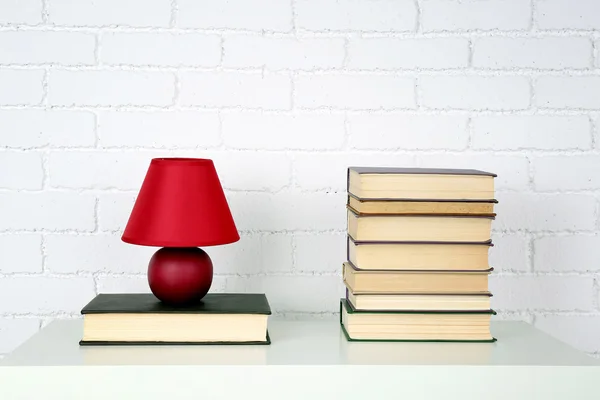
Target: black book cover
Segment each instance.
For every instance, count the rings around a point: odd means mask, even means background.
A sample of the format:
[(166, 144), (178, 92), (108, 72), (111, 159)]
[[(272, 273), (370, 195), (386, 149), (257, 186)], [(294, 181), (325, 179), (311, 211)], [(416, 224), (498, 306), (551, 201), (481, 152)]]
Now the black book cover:
[(386, 217), (386, 218), (393, 217), (403, 218), (420, 217), (445, 218), (483, 218), (495, 220), (496, 213), (490, 214), (428, 214), (424, 213), (402, 214), (368, 214), (359, 212), (353, 208), (350, 205), (346, 205), (347, 210), (359, 218)]
[(434, 168), (415, 168), (393, 167), (353, 167), (353, 166), (348, 169), (354, 171), (360, 174), (424, 174), (447, 175), (468, 175), (489, 176), (496, 177), (496, 174), (484, 171), (472, 169), (456, 169)]
[(81, 310), (81, 314), (106, 313), (167, 313), (200, 314), (260, 314), (271, 315), (271, 310), (265, 294), (241, 293), (209, 293), (199, 302), (184, 306), (170, 306), (158, 300), (152, 293), (129, 293), (127, 294), (99, 294)]

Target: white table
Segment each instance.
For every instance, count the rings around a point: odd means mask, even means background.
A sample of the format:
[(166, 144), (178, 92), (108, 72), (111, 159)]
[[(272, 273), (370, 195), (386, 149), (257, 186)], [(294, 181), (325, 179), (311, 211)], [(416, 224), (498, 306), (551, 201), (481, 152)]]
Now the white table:
[(497, 343), (369, 343), (347, 342), (337, 321), (269, 321), (271, 346), (138, 346), (82, 347), (78, 345), (82, 330), (81, 320), (54, 321), (0, 362), (0, 400), (23, 399), (169, 399), (359, 399), (363, 400), (396, 399), (477, 400), (600, 399), (600, 362), (579, 352), (524, 323), (518, 322), (495, 322), (492, 328)]

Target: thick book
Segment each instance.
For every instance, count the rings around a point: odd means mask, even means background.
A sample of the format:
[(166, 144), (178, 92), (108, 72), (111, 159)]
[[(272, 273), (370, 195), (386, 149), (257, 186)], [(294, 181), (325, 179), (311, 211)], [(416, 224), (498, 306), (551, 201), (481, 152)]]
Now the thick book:
[(490, 216), (455, 215), (379, 215), (361, 214), (347, 206), (347, 220), (348, 234), (354, 239), (360, 241), (396, 241), (417, 242), (421, 241), (440, 242), (487, 242), (491, 240), (491, 228), (494, 217)]
[(378, 293), (353, 293), (348, 287), (346, 290), (346, 299), (351, 307), (355, 310), (360, 311), (404, 311), (408, 312), (433, 311), (463, 311), (467, 312), (478, 311), (486, 311), (491, 309), (491, 293), (478, 293), (474, 294), (454, 293), (436, 294), (438, 293), (408, 293), (400, 294)]
[(491, 240), (484, 242), (414, 242), (392, 241), (357, 241), (348, 235), (347, 240), (347, 258), (358, 270), (464, 270), (483, 271), (489, 269), (489, 248), (493, 246)]
[(340, 322), (342, 330), (349, 341), (371, 341), (464, 342), (495, 342), (496, 340), (491, 333), (490, 326), (491, 318), (496, 312), (492, 310), (477, 312), (451, 311), (421, 312), (389, 311), (369, 311), (363, 312), (355, 310), (343, 297), (340, 301)]
[(471, 169), (410, 168), (374, 167), (349, 167), (347, 175), (347, 192), (359, 199), (366, 200), (382, 199), (393, 200), (427, 200), (431, 201), (444, 200), (449, 200), (494, 202), (494, 179), (497, 175), (489, 172)]
[(208, 294), (200, 301), (194, 304), (183, 306), (170, 306), (160, 301), (151, 293), (137, 294), (99, 294), (82, 309), (84, 327), (81, 345), (150, 344), (271, 344), (267, 329), (267, 321), (271, 310), (265, 294), (239, 293), (220, 293)]
[(344, 262), (343, 267), (343, 279), (346, 286), (355, 294), (367, 293), (404, 294), (419, 294), (434, 293), (438, 294), (451, 293), (460, 293), (469, 294), (488, 293), (488, 278), (493, 268), (483, 271), (379, 271), (359, 270), (349, 262)]
[(378, 214), (382, 215), (393, 214), (405, 214), (409, 215), (414, 214), (465, 215), (472, 215), (495, 216), (494, 210), (497, 200), (478, 201), (476, 200), (435, 200), (407, 199), (403, 200), (387, 199), (376, 199), (364, 200), (359, 198), (352, 194), (348, 194), (347, 199), (347, 205), (354, 209), (358, 212), (364, 214)]

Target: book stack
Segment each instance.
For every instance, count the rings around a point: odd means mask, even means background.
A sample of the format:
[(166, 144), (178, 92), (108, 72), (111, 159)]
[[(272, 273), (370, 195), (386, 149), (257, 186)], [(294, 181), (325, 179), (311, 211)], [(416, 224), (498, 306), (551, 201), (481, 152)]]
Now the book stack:
[(343, 277), (346, 288), (346, 298), (341, 299), (340, 322), (348, 340), (449, 341), (494, 341), (490, 331), (491, 311), (488, 278), (493, 268), (489, 267), (488, 254), (491, 245), (491, 225), (495, 215), (494, 180), (495, 174), (477, 170), (350, 167), (348, 171), (347, 221), (348, 225), (347, 260), (343, 265)]

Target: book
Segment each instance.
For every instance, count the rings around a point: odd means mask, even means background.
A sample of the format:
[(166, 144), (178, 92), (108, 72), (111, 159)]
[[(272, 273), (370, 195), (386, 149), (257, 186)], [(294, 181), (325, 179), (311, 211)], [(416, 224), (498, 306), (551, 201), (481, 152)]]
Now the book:
[(437, 214), (442, 215), (447, 214), (495, 216), (494, 209), (497, 200), (478, 201), (436, 200), (438, 201), (418, 200), (414, 199), (408, 200), (380, 199), (363, 200), (350, 194), (348, 197), (347, 204), (359, 213), (364, 214)]
[(353, 309), (345, 299), (340, 299), (340, 324), (348, 340), (355, 341), (453, 341), (476, 342), (492, 342), (496, 340), (491, 333), (490, 326), (491, 316), (496, 313), (492, 310), (481, 312), (404, 312), (400, 311), (392, 312), (360, 312)]
[(401, 242), (379, 241), (357, 241), (348, 235), (347, 240), (347, 258), (357, 269), (364, 270), (483, 270), (489, 269), (488, 255), (489, 249), (493, 245), (491, 241), (478, 243), (460, 242)]
[(391, 199), (400, 200), (413, 199), (436, 200), (440, 199), (447, 200), (479, 200), (490, 201), (494, 199), (494, 179), (497, 174), (471, 169), (405, 168), (377, 167), (348, 167), (347, 188), (349, 193), (362, 200), (379, 199)]
[(407, 215), (389, 215), (385, 216), (377, 215), (360, 214), (349, 206), (347, 212), (347, 219), (348, 233), (354, 240), (363, 241), (421, 241), (444, 242), (486, 242), (491, 240), (491, 225), (494, 217), (466, 215)]
[(270, 344), (267, 328), (267, 318), (272, 313), (265, 294), (237, 293), (233, 294), (223, 293), (207, 294), (200, 302), (186, 306), (170, 306), (158, 300), (152, 293), (135, 293), (131, 294), (99, 294), (80, 311), (83, 315), (83, 335), (80, 345), (135, 344)]
[(415, 293), (425, 294), (430, 293), (440, 294), (449, 293), (488, 293), (488, 278), (492, 268), (486, 271), (467, 271), (463, 272), (455, 271), (366, 271), (356, 269), (350, 262), (344, 262), (343, 267), (343, 280), (347, 287), (354, 293), (384, 293), (388, 294)]
[(374, 293), (356, 294), (347, 289), (346, 292), (346, 298), (354, 310), (361, 311), (450, 311), (454, 310), (471, 311), (486, 311), (491, 309), (491, 293), (469, 294), (456, 293), (440, 294), (380, 294)]

